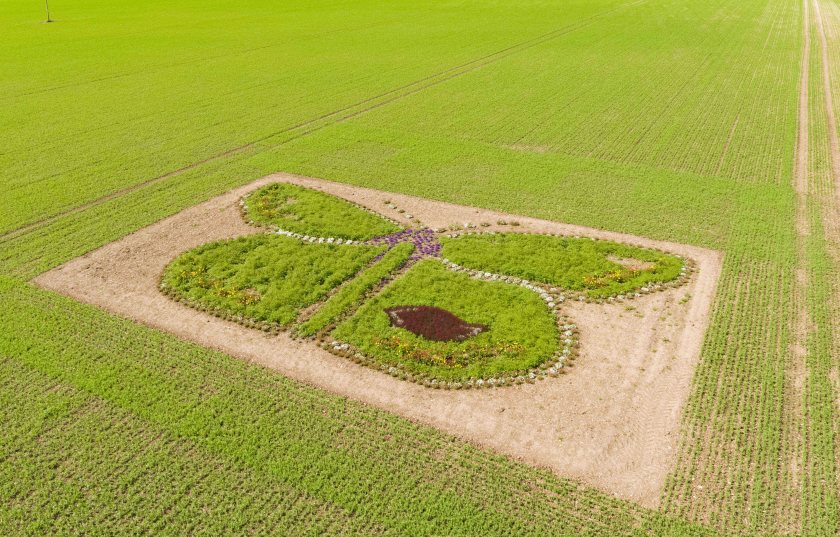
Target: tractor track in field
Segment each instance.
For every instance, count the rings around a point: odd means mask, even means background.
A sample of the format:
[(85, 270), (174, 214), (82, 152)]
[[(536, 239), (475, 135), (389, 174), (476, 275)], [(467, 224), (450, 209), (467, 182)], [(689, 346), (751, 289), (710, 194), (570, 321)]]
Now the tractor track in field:
[[(835, 268), (840, 266), (840, 140), (838, 140), (838, 129), (833, 101), (830, 58), (824, 19), (819, 0), (813, 0), (814, 9), (819, 36), (822, 65), (822, 80), (830, 156), (829, 161), (831, 182), (833, 189), (833, 195), (823, 206), (823, 219), (826, 235), (827, 250)], [(840, 427), (836, 426), (837, 418), (840, 413), (840, 384), (836, 360), (828, 373), (828, 384), (831, 390), (834, 403), (834, 435), (840, 434)], [(834, 453), (835, 488), (840, 488), (840, 450), (835, 440)], [(831, 333), (835, 353), (840, 340), (840, 328), (833, 322)], [(838, 307), (836, 286), (832, 296), (830, 309), (836, 313)]]
[[(609, 14), (647, 2), (647, 0), (634, 0), (600, 12), (563, 27), (517, 43), (491, 53), (362, 100), (347, 106), (268, 134), (249, 142), (186, 165), (169, 172), (115, 191), (95, 199), (0, 234), (0, 243), (8, 242), (44, 227), (65, 217), (70, 216), (138, 191), (184, 173), (208, 164), (246, 153), (252, 149), (257, 154), (284, 145), (330, 126), (335, 125), (483, 68), (518, 53), (535, 47), (586, 27)], [(284, 137), (276, 142), (270, 143), (273, 138)]]
[[(812, 442), (802, 436), (802, 427), (808, 428), (813, 418), (806, 404), (806, 399), (816, 381), (814, 377), (820, 375), (819, 368), (810, 363), (809, 339), (819, 330), (809, 308), (809, 289), (813, 283), (808, 260), (808, 242), (812, 233), (822, 234), (826, 242), (826, 252), (836, 267), (840, 262), (840, 216), (838, 212), (838, 193), (840, 189), (840, 149), (832, 98), (828, 46), (819, 0), (803, 0), (803, 51), (798, 114), (798, 131), (795, 155), (793, 185), (796, 198), (795, 223), (797, 264), (794, 268), (792, 335), (790, 349), (790, 359), (785, 366), (783, 399), (784, 417), (782, 433), (784, 456), (780, 473), (786, 477), (777, 515), (777, 528), (787, 532), (800, 532), (806, 523), (808, 506), (802, 503), (803, 492), (816, 475), (811, 462), (814, 458)], [(811, 121), (810, 96), (810, 80), (812, 32), (819, 43), (821, 70), (820, 92), (824, 98), (825, 126), (828, 130), (829, 180), (834, 194), (823, 199), (820, 195), (821, 186), (811, 167), (812, 150), (819, 152), (821, 148), (811, 149), (809, 139)], [(812, 229), (809, 206), (816, 204), (822, 217), (817, 229)], [(838, 334), (836, 328), (830, 336), (837, 342)], [(836, 389), (829, 378), (829, 383), (837, 399)], [(820, 145), (820, 138), (815, 136), (816, 143)]]
[(834, 108), (831, 82), (830, 61), (828, 53), (828, 46), (822, 13), (819, 4), (818, 0), (813, 0), (815, 17), (819, 31), (819, 35), (822, 63), (823, 92), (825, 99), (826, 114), (829, 133), (831, 170), (834, 186), (835, 194), (840, 202), (840, 140), (838, 140), (838, 129)]
[(807, 375), (808, 336), (811, 331), (811, 322), (807, 306), (807, 292), (809, 284), (806, 244), (811, 231), (808, 215), (809, 177), (809, 131), (810, 113), (809, 100), (811, 52), (811, 44), (809, 0), (803, 0), (803, 48), (799, 90), (797, 136), (795, 150), (793, 185), (795, 196), (795, 243), (797, 263), (794, 268), (793, 293), (793, 327), (790, 344), (790, 358), (785, 365), (782, 397), (783, 415), (781, 443), (780, 474), (786, 476), (784, 490), (780, 493), (783, 512), (777, 514), (777, 526), (787, 532), (798, 532), (802, 518), (801, 498), (807, 469), (803, 468), (803, 452), (806, 448), (799, 429), (805, 417), (804, 394)]

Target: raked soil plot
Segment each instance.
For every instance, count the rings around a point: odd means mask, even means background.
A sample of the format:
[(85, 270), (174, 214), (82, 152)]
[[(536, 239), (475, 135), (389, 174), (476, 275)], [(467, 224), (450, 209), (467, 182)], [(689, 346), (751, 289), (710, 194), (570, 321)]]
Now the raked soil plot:
[(675, 452), (679, 418), (700, 348), (721, 263), (721, 254), (703, 249), (464, 207), (279, 173), (182, 212), (36, 278), (38, 284), (127, 317), (272, 368), (288, 376), (434, 426), (477, 443), (651, 506), (655, 505)]

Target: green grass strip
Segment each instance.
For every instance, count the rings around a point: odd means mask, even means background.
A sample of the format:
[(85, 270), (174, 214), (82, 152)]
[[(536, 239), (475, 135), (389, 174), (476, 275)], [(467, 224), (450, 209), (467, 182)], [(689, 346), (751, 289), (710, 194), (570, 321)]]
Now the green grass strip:
[(336, 294), (331, 297), (307, 320), (297, 328), (298, 335), (306, 337), (312, 336), (336, 320), (349, 308), (362, 299), (364, 295), (394, 271), (404, 264), (414, 250), (414, 245), (410, 243), (401, 243), (387, 252), (382, 259), (339, 290)]

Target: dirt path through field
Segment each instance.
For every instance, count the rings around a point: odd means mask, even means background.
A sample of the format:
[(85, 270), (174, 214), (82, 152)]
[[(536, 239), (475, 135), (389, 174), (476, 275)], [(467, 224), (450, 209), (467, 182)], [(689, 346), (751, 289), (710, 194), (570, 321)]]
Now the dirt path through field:
[(833, 100), (830, 65), (830, 59), (823, 15), (818, 0), (813, 0), (815, 16), (819, 30), (820, 45), (822, 62), (823, 88), (829, 136), (832, 175), (834, 182), (835, 196), (840, 196), (840, 140), (838, 140), (838, 130)]
[(782, 452), (786, 458), (786, 462), (781, 469), (783, 486), (776, 519), (778, 528), (785, 533), (798, 533), (801, 527), (802, 511), (801, 501), (803, 482), (802, 455), (804, 450), (801, 428), (804, 418), (804, 385), (807, 374), (806, 360), (807, 356), (806, 341), (810, 330), (807, 303), (808, 273), (806, 247), (806, 241), (811, 232), (808, 214), (809, 126), (810, 48), (810, 21), (808, 0), (803, 0), (803, 55), (800, 78), (796, 156), (794, 166), (793, 185), (796, 196), (795, 220), (797, 261), (794, 274), (793, 331), (791, 342), (790, 359), (785, 368), (785, 379), (783, 421)]
[[(481, 445), (651, 507), (657, 506), (662, 486), (674, 460), (682, 411), (705, 332), (721, 266), (722, 254), (705, 249), (500, 213), (278, 173), (184, 211), (35, 278), (37, 284), (192, 341), (271, 368), (293, 378), (427, 424)], [(596, 237), (664, 249), (692, 258), (699, 269), (686, 286), (623, 303), (599, 305), (574, 302), (565, 310), (580, 327), (581, 354), (566, 375), (532, 384), (497, 389), (454, 391), (434, 390), (400, 380), (327, 353), (312, 342), (291, 340), (287, 335), (272, 336), (212, 317), (170, 300), (157, 289), (160, 272), (178, 253), (210, 241), (259, 231), (242, 223), (237, 202), (244, 193), (271, 181), (287, 181), (327, 191), (398, 219), (405, 215), (385, 206), (385, 199), (433, 228), (458, 223), (492, 223), (488, 229), (515, 229), (494, 224), (500, 220), (519, 221), (518, 231), (558, 233)]]
[[(831, 183), (833, 187), (833, 196), (827, 197), (822, 201), (823, 219), (828, 249), (836, 272), (840, 266), (840, 143), (836, 118), (831, 73), (832, 66), (826, 29), (827, 24), (819, 0), (813, 0), (815, 17), (819, 34), (822, 69), (823, 90), (830, 152), (830, 165)], [(840, 438), (840, 422), (837, 418), (840, 414), (840, 382), (838, 382), (838, 363), (836, 359), (829, 373), (829, 384), (833, 392), (834, 408), (834, 426), (833, 431), (835, 438)], [(835, 320), (840, 314), (840, 284), (834, 283), (832, 287), (832, 299), (828, 309)], [(834, 463), (835, 489), (840, 491), (840, 450), (835, 440), (835, 459)], [(832, 328), (833, 351), (835, 356), (840, 355), (840, 323), (834, 322)], [(837, 21), (837, 6), (829, 3), (828, 8), (834, 10), (834, 21)], [(836, 40), (836, 26), (829, 26), (833, 29)]]

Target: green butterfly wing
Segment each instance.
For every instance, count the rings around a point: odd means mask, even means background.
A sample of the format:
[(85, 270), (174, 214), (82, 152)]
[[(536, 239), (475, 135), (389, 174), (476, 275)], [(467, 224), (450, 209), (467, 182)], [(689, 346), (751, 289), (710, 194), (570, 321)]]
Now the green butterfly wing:
[(521, 233), (485, 233), (463, 235), (442, 240), (442, 256), (453, 263), (471, 269), (516, 277), (573, 291), (580, 291), (593, 298), (635, 291), (649, 284), (672, 281), (680, 276), (684, 263), (682, 258), (659, 251), (602, 240)]
[(302, 310), (324, 298), (328, 292), (353, 276), (376, 256), (385, 250), (381, 246), (312, 244), (288, 237), (272, 234), (263, 234), (206, 244), (179, 256), (165, 269), (162, 280), (162, 288), (169, 293), (193, 305), (224, 317), (242, 318), (259, 324), (286, 327), (295, 321)]
[(399, 231), (402, 227), (379, 215), (364, 209), (346, 200), (312, 189), (286, 183), (274, 183), (258, 189), (243, 199), (243, 209), (245, 216), (251, 223), (273, 229), (283, 230), (307, 236), (340, 238), (347, 240), (365, 240)]
[[(448, 270), (437, 260), (425, 260), (419, 262), (366, 303), (352, 316), (336, 328), (331, 335), (337, 340), (348, 343), (380, 364), (441, 381), (461, 381), (471, 378), (503, 377), (523, 373), (555, 358), (561, 345), (558, 324), (553, 312), (537, 294), (522, 287), (499, 282), (480, 281), (465, 274)], [(391, 307), (406, 306), (430, 306), (444, 310), (466, 322), (485, 326), (486, 330), (464, 341), (433, 341), (394, 325), (386, 311)]]

